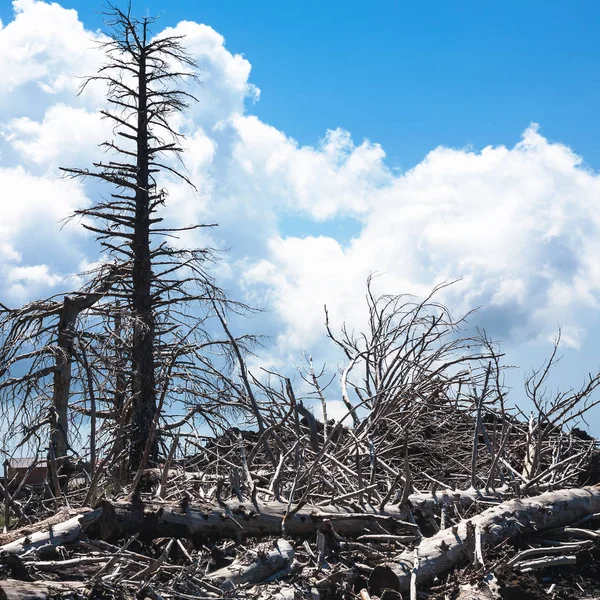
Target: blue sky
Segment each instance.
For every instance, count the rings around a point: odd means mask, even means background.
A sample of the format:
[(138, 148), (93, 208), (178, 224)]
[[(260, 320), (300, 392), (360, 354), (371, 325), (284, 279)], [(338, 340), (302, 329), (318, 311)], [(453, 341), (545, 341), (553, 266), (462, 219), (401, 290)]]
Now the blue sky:
[[(134, 12), (161, 16), (155, 30), (170, 26), (187, 35), (192, 52), (203, 66), (200, 104), (190, 113), (188, 165), (200, 192), (195, 196), (173, 185), (171, 219), (175, 225), (197, 220), (221, 223), (210, 239), (193, 240), (230, 249), (217, 274), (234, 294), (267, 309), (266, 317), (253, 319), (253, 328), (272, 337), (264, 360), (278, 367), (298, 362), (304, 350), (334, 362), (320, 335), (323, 303), (330, 305), (336, 318), (360, 323), (366, 274), (381, 271), (382, 291), (425, 293), (443, 279), (463, 277), (461, 287), (444, 299), (458, 312), (483, 305), (474, 322), (505, 343), (509, 362), (527, 368), (540, 363), (559, 324), (564, 327), (565, 357), (555, 383), (574, 386), (599, 364), (600, 269), (595, 266), (600, 246), (600, 46), (597, 42), (600, 5), (596, 2), (374, 2), (335, 2), (135, 2)], [(97, 192), (91, 187), (70, 187), (56, 177), (59, 165), (81, 166), (96, 156), (96, 145), (106, 133), (96, 115), (103, 96), (97, 89), (78, 99), (74, 77), (94, 72), (100, 62), (91, 42), (103, 21), (91, 2), (0, 1), (0, 70), (4, 73), (0, 98), (0, 181), (21, 200), (0, 199), (0, 273), (6, 282), (0, 300), (15, 303), (64, 288), (67, 276), (96, 258), (95, 244), (79, 230), (57, 228), (59, 220)], [(38, 204), (39, 189), (52, 193), (53, 203)], [(509, 381), (516, 386), (522, 378), (522, 371)]]
[[(597, 42), (600, 4), (594, 1), (527, 1), (482, 2), (477, 0), (413, 2), (383, 1), (372, 3), (333, 0), (301, 2), (244, 1), (160, 2), (134, 2), (133, 7), (138, 14), (160, 15), (160, 26), (173, 25), (184, 19), (207, 23), (225, 37), (229, 51), (244, 54), (252, 64), (252, 81), (264, 92), (253, 113), (303, 143), (313, 143), (327, 129), (341, 127), (351, 131), (356, 139), (367, 137), (382, 144), (392, 165), (407, 169), (437, 145), (460, 147), (471, 144), (478, 148), (490, 144), (513, 144), (520, 132), (531, 122), (540, 123), (546, 136), (569, 145), (593, 167), (600, 167), (598, 102), (600, 98), (600, 46)], [(93, 1), (62, 1), (62, 6), (77, 9), (87, 27), (96, 28), (103, 24)], [(11, 2), (3, 1), (0, 16), (5, 23), (11, 18)]]

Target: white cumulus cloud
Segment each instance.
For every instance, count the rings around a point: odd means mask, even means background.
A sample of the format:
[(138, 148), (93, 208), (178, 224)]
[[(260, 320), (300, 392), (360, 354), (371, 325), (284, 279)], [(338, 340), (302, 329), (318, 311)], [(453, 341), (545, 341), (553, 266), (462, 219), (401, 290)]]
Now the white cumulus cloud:
[(80, 21), (75, 10), (68, 10), (55, 3), (48, 3), (36, 0), (13, 0), (15, 19), (0, 29), (0, 71), (2, 75), (0, 83), (0, 104), (5, 114), (28, 110), (35, 112), (43, 105), (54, 100), (71, 96), (76, 92), (81, 83), (76, 77), (94, 73), (100, 64), (101, 56), (97, 49), (98, 34), (86, 30)]
[[(423, 296), (442, 280), (462, 278), (443, 298), (457, 313), (482, 305), (475, 320), (496, 337), (513, 340), (547, 338), (561, 322), (568, 344), (580, 345), (585, 335), (587, 314), (597, 309), (600, 280), (600, 176), (584, 167), (581, 159), (565, 145), (551, 142), (532, 126), (513, 147), (493, 146), (481, 149), (436, 148), (411, 170), (399, 174), (386, 160), (385, 149), (373, 140), (353, 140), (351, 132), (337, 129), (323, 133), (322, 139), (304, 146), (252, 114), (252, 103), (259, 100), (259, 90), (251, 83), (251, 61), (228, 50), (224, 37), (207, 25), (186, 21), (157, 35), (184, 35), (187, 48), (199, 64), (201, 84), (189, 83), (189, 91), (200, 99), (176, 123), (187, 135), (185, 163), (198, 191), (171, 181), (166, 222), (175, 225), (219, 222), (220, 229), (185, 233), (179, 243), (208, 244), (230, 249), (219, 272), (233, 293), (271, 311), (253, 324), (257, 330), (277, 335), (278, 347), (271, 352), (287, 356), (323, 340), (323, 303), (329, 306), (334, 323), (346, 319), (361, 326), (366, 277), (376, 271), (378, 290), (393, 293), (413, 292)], [(76, 226), (59, 232), (59, 221), (103, 192), (91, 182), (75, 183), (59, 179), (58, 166), (86, 167), (102, 155), (96, 145), (106, 136), (106, 124), (96, 112), (102, 100), (98, 87), (76, 97), (80, 76), (93, 74), (103, 60), (94, 43), (101, 35), (86, 29), (73, 10), (38, 0), (14, 0), (15, 18), (0, 29), (1, 109), (0, 164), (0, 271), (7, 282), (0, 297), (18, 300), (57, 288), (65, 275), (98, 258), (96, 245)], [(299, 220), (308, 233), (292, 236), (287, 231)], [(342, 234), (349, 220), (353, 225), (352, 235)]]
[(82, 236), (79, 228), (67, 224), (61, 231), (61, 221), (79, 207), (85, 206), (87, 200), (80, 186), (74, 182), (50, 177), (32, 176), (21, 167), (11, 168), (0, 168), (0, 187), (2, 194), (0, 206), (0, 277), (3, 281), (0, 299), (3, 303), (14, 304), (24, 302), (37, 295), (45, 295), (75, 269), (84, 258), (80, 246)]
[(600, 283), (596, 261), (600, 231), (600, 176), (583, 167), (581, 158), (564, 145), (547, 141), (533, 125), (513, 148), (489, 146), (483, 150), (436, 148), (418, 166), (375, 189), (367, 196), (361, 233), (345, 247), (332, 238), (317, 237), (295, 238), (272, 237), (269, 246), (269, 257), (256, 262), (246, 274), (248, 284), (263, 283), (287, 327), (280, 337), (286, 344), (310, 346), (319, 334), (317, 324), (322, 322), (322, 307), (325, 302), (340, 320), (346, 318), (360, 325), (360, 310), (367, 276), (374, 271), (382, 274), (375, 282), (380, 290), (392, 293), (415, 292), (422, 295), (438, 283), (451, 279), (463, 279), (446, 291), (444, 299), (459, 312), (482, 306), (474, 321), (502, 338), (520, 341), (553, 335), (559, 322), (564, 325), (567, 343), (580, 345), (586, 311), (597, 308)]

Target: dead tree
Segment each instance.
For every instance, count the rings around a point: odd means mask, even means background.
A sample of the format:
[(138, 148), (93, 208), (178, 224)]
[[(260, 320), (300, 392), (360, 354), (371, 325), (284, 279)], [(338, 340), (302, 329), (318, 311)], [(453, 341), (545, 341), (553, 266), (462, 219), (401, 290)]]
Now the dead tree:
[[(600, 373), (590, 373), (581, 387), (561, 390), (551, 395), (547, 388), (548, 380), (553, 369), (560, 359), (559, 350), (561, 335), (559, 331), (550, 355), (540, 368), (530, 373), (525, 380), (525, 392), (532, 405), (532, 411), (527, 419), (528, 425), (526, 436), (526, 452), (523, 476), (528, 480), (538, 481), (545, 476), (544, 467), (561, 460), (564, 456), (568, 443), (566, 436), (560, 436), (562, 432), (566, 432), (584, 418), (586, 413), (600, 402), (599, 398), (593, 394), (600, 385)], [(554, 438), (554, 443), (549, 443), (549, 438)]]
[[(73, 364), (76, 360), (76, 339), (79, 334), (78, 325), (81, 316), (104, 298), (118, 281), (122, 274), (122, 267), (115, 265), (104, 265), (95, 272), (90, 282), (81, 290), (65, 295), (62, 300), (55, 298), (33, 302), (17, 309), (2, 308), (0, 312), (0, 327), (2, 342), (0, 353), (0, 371), (4, 377), (0, 385), (0, 392), (6, 409), (13, 414), (28, 410), (26, 405), (37, 403), (47, 414), (42, 418), (25, 418), (20, 422), (27, 427), (26, 438), (30, 437), (44, 425), (49, 425), (49, 464), (53, 463), (59, 474), (69, 448), (69, 409), (72, 393)], [(75, 387), (80, 390), (81, 381)], [(8, 432), (14, 432), (14, 428), (10, 427)], [(13, 371), (17, 373), (14, 377), (10, 376)], [(40, 397), (48, 400), (39, 402)]]
[[(180, 229), (167, 226), (160, 212), (169, 199), (165, 186), (179, 179), (193, 187), (180, 161), (182, 135), (170, 124), (170, 118), (196, 99), (185, 89), (185, 79), (196, 81), (194, 60), (185, 52), (180, 37), (151, 37), (152, 18), (137, 19), (115, 7), (109, 7), (110, 40), (103, 45), (108, 62), (83, 84), (94, 81), (106, 84), (108, 108), (100, 112), (114, 124), (114, 138), (101, 144), (108, 157), (87, 168), (62, 168), (66, 176), (86, 178), (112, 187), (110, 196), (71, 216), (81, 219), (83, 227), (97, 236), (102, 252), (98, 270), (84, 275), (85, 285), (81, 290), (15, 309), (2, 308), (0, 316), (0, 394), (6, 408), (7, 433), (14, 434), (19, 423), (26, 427), (20, 443), (37, 439), (39, 452), (49, 431), (49, 455), (62, 461), (70, 445), (69, 427), (88, 421), (90, 432), (91, 497), (95, 495), (97, 456), (103, 470), (111, 467), (119, 482), (156, 459), (161, 438), (165, 455), (169, 450), (168, 437), (190, 421), (201, 417), (215, 430), (225, 425), (233, 412), (246, 412), (260, 419), (250, 397), (230, 393), (232, 357), (245, 353), (253, 340), (249, 337), (214, 339), (209, 333), (211, 319), (221, 320), (229, 310), (245, 311), (248, 307), (232, 301), (215, 285), (206, 268), (215, 258), (211, 248), (187, 248), (171, 241), (181, 232), (206, 226), (195, 224)], [(162, 411), (174, 403), (180, 411)]]
[[(165, 185), (174, 180), (182, 180), (193, 187), (180, 162), (182, 136), (171, 123), (171, 117), (196, 100), (185, 88), (185, 80), (195, 81), (197, 65), (184, 48), (179, 36), (151, 37), (152, 18), (137, 19), (114, 6), (109, 6), (109, 41), (102, 45), (108, 62), (83, 85), (93, 81), (106, 84), (109, 107), (101, 112), (114, 126), (115, 138), (101, 144), (108, 155), (106, 160), (95, 162), (92, 168), (62, 168), (68, 176), (92, 179), (113, 187), (110, 197), (76, 213), (84, 227), (96, 235), (105, 254), (127, 267), (127, 274), (113, 299), (122, 301), (132, 327), (125, 367), (129, 381), (130, 403), (125, 407), (127, 432), (130, 440), (128, 458), (130, 471), (138, 471), (147, 458), (152, 462), (158, 454), (159, 406), (165, 406), (172, 397), (171, 388), (179, 387), (178, 398), (187, 398), (191, 408), (188, 418), (198, 413), (198, 402), (210, 413), (210, 399), (222, 401), (217, 396), (220, 374), (209, 358), (210, 353), (224, 354), (230, 340), (215, 341), (206, 333), (205, 322), (215, 301), (223, 308), (232, 307), (207, 273), (206, 264), (214, 258), (211, 249), (180, 248), (168, 242), (180, 232), (207, 226), (195, 224), (181, 229), (162, 225), (161, 210), (169, 200)], [(121, 394), (122, 385), (115, 388)]]

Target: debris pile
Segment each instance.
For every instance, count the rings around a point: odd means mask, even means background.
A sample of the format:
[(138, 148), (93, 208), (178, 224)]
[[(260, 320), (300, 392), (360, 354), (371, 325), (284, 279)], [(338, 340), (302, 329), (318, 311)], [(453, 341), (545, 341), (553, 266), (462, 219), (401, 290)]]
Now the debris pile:
[[(115, 476), (116, 454), (101, 456), (93, 471), (85, 461), (57, 471), (54, 457), (48, 459), (48, 481), (37, 487), (21, 476), (1, 487), (9, 531), (0, 538), (0, 591), (8, 598), (139, 598), (185, 600), (195, 598), (317, 599), (420, 598), (590, 598), (600, 594), (595, 564), (600, 552), (600, 452), (597, 441), (576, 427), (582, 415), (598, 402), (593, 395), (600, 382), (600, 375), (591, 376), (579, 390), (549, 395), (544, 388), (557, 353), (525, 382), (529, 413), (508, 405), (499, 350), (483, 335), (461, 338), (459, 325), (440, 304), (397, 297), (369, 298), (370, 333), (358, 337), (343, 328), (340, 337), (327, 330), (348, 360), (339, 373), (339, 396), (347, 411), (339, 420), (328, 420), (327, 409), (332, 387), (308, 360), (301, 384), (272, 372), (267, 380), (253, 377), (239, 351), (239, 376), (230, 376), (229, 403), (252, 407), (248, 420), (204, 436), (193, 426), (169, 427), (167, 418), (154, 420), (163, 451), (158, 461), (150, 458), (123, 482)], [(112, 445), (126, 448), (126, 439)]]
[[(48, 518), (0, 536), (0, 588), (8, 598), (229, 598), (522, 598), (586, 598), (595, 577), (595, 559), (600, 553), (600, 486), (579, 486), (588, 469), (598, 458), (597, 442), (557, 431), (547, 438), (537, 476), (525, 476), (529, 424), (481, 419), (475, 436), (477, 418), (459, 407), (448, 405), (427, 412), (432, 433), (407, 442), (379, 426), (377, 435), (363, 443), (356, 428), (318, 424), (315, 448), (311, 446), (311, 421), (289, 414), (290, 430), (284, 418), (266, 447), (261, 445), (260, 436), (233, 428), (206, 444), (204, 453), (144, 471), (136, 491), (127, 488), (100, 499), (92, 509), (75, 506), (84, 498), (81, 490), (67, 491), (60, 501), (65, 506)], [(491, 448), (511, 448), (500, 461), (489, 450), (475, 457), (478, 438), (483, 446), (486, 423), (494, 425), (489, 435)], [(33, 519), (32, 508), (49, 504), (40, 497), (23, 505)], [(452, 459), (442, 463), (446, 439), (453, 439)], [(299, 466), (293, 469), (294, 446), (302, 448)], [(32, 498), (30, 486), (22, 486), (17, 495)], [(269, 463), (267, 447), (278, 458), (276, 466)], [(476, 464), (475, 487), (468, 466)], [(376, 448), (396, 448), (380, 455)], [(277, 453), (278, 442), (289, 450)], [(499, 475), (489, 477), (495, 467)]]

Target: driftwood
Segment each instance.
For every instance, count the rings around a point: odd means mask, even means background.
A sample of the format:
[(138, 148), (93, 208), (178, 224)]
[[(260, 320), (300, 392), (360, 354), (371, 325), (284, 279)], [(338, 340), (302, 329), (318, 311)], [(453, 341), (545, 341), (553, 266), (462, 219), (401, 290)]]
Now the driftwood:
[(86, 530), (98, 521), (102, 514), (102, 510), (94, 510), (77, 515), (65, 521), (58, 523), (45, 523), (43, 528), (0, 547), (0, 551), (4, 551), (17, 554), (23, 554), (31, 550), (38, 550), (43, 547), (48, 546), (57, 546), (72, 543), (81, 539), (84, 535)]
[[(600, 512), (600, 486), (583, 487), (544, 493), (538, 496), (524, 499), (514, 499), (488, 509), (477, 516), (441, 531), (432, 537), (424, 539), (417, 547), (419, 565), (416, 574), (416, 583), (421, 586), (451, 569), (473, 553), (474, 549), (468, 547), (469, 529), (478, 532), (482, 546), (494, 546), (505, 540), (562, 527), (588, 515)], [(411, 574), (414, 564), (414, 556), (413, 549), (400, 554), (394, 567), (401, 590), (408, 590), (410, 586)]]
[(56, 512), (56, 513), (45, 519), (32, 524), (27, 525), (0, 535), (0, 547), (9, 543), (32, 534), (33, 533), (61, 523), (73, 517), (82, 515), (92, 510), (88, 508), (80, 508), (76, 509), (62, 508)]
[(230, 565), (213, 572), (206, 577), (209, 581), (218, 582), (219, 586), (224, 590), (230, 589), (234, 586), (244, 583), (257, 584), (275, 576), (290, 567), (294, 558), (294, 551), (292, 545), (286, 540), (281, 539), (277, 541), (274, 549), (259, 548), (257, 558), (249, 564), (243, 564), (242, 561), (236, 560)]
[(7, 579), (0, 582), (0, 597), (3, 600), (47, 600), (58, 597), (68, 599), (70, 596), (69, 592), (73, 592), (73, 597), (81, 597), (76, 592), (84, 587), (84, 584), (77, 582), (66, 583), (53, 581), (40, 581), (28, 582), (12, 579)]

